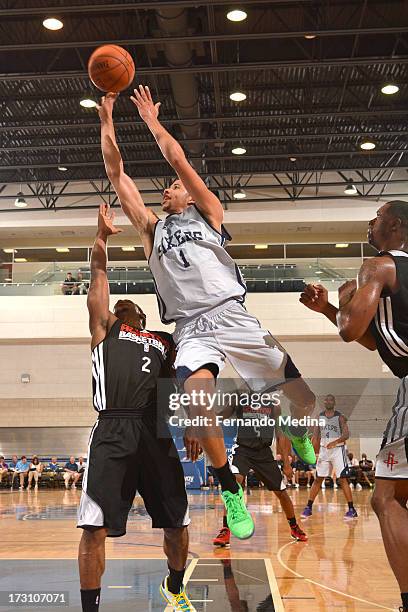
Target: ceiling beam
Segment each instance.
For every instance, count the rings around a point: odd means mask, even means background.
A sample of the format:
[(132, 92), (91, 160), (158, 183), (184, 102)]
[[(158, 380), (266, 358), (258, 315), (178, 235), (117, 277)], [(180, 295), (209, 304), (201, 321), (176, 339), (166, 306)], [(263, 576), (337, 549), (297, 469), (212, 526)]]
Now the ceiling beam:
[[(312, 61), (306, 60), (276, 61), (232, 63), (228, 64), (183, 66), (174, 67), (166, 66), (156, 67), (158, 66), (138, 67), (138, 76), (166, 75), (177, 73), (190, 73), (197, 74), (201, 73), (258, 71), (297, 68), (316, 68), (323, 69), (327, 67), (340, 67), (385, 65), (408, 65), (408, 55), (394, 57), (384, 56), (378, 56), (354, 58), (338, 58)], [(29, 73), (0, 73), (1, 82), (11, 81), (61, 80), (84, 78), (88, 79), (87, 71), (61, 71), (44, 73), (35, 72)], [(19, 48), (24, 50), (24, 46)]]
[(38, 43), (19, 43), (4, 45), (0, 45), (0, 53), (13, 52), (21, 52), (28, 53), (34, 50), (95, 48), (103, 45), (114, 44), (122, 46), (141, 46), (160, 45), (169, 43), (194, 44), (201, 42), (224, 42), (240, 40), (303, 39), (308, 35), (313, 34), (320, 38), (346, 36), (403, 34), (408, 32), (408, 27), (403, 26), (399, 27), (387, 27), (326, 30), (283, 31), (279, 32), (240, 32), (228, 34), (209, 33), (190, 36), (168, 36), (139, 38), (87, 40)]
[[(251, 122), (300, 120), (327, 119), (328, 116), (336, 119), (349, 117), (370, 118), (385, 117), (387, 120), (392, 117), (406, 117), (407, 113), (406, 107), (399, 109), (392, 109), (388, 108), (366, 111), (352, 110), (348, 111), (334, 112), (328, 111), (324, 113), (290, 113), (274, 114), (272, 113), (260, 115), (243, 115), (243, 114), (231, 116), (220, 116), (200, 117), (183, 120), (183, 123), (212, 123), (220, 121), (224, 123)], [(74, 130), (83, 129), (100, 129), (100, 121), (91, 123), (83, 122), (62, 124), (56, 123), (47, 123), (43, 125), (27, 124), (20, 123), (14, 126), (6, 125), (0, 126), (0, 133), (7, 133), (17, 131), (33, 131), (37, 132), (43, 129)], [(139, 120), (123, 121), (117, 120), (114, 127), (119, 130), (123, 127), (145, 126), (144, 122)], [(161, 118), (161, 123), (165, 125), (170, 125), (179, 123), (179, 118), (165, 118)]]

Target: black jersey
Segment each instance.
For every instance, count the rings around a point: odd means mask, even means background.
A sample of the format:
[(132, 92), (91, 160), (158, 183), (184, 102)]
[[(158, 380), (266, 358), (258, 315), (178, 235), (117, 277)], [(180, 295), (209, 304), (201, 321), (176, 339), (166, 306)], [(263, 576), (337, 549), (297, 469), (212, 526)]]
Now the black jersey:
[(274, 418), (274, 406), (271, 404), (256, 409), (249, 406), (238, 406), (236, 413), (236, 418), (245, 420), (245, 424), (238, 425), (236, 439), (236, 444), (241, 447), (245, 447), (254, 451), (258, 451), (271, 446), (275, 433), (275, 428), (272, 422)]
[(171, 335), (165, 332), (138, 330), (126, 323), (117, 320), (104, 340), (92, 350), (93, 402), (95, 410), (99, 412), (109, 409), (114, 409), (126, 411), (134, 411), (136, 415), (156, 414), (157, 390), (157, 384), (160, 376), (169, 376), (173, 354), (173, 341)]
[(394, 294), (388, 291), (382, 293), (376, 314), (370, 325), (370, 329), (375, 339), (378, 352), (384, 362), (397, 377), (402, 378), (408, 375), (408, 252), (393, 250), (379, 253), (379, 257), (386, 255), (391, 256), (395, 264), (399, 290)]

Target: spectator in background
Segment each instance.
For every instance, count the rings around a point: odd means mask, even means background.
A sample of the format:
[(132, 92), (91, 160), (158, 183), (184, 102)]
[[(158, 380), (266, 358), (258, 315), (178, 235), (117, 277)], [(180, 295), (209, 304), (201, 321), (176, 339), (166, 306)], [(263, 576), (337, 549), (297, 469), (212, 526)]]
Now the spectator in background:
[(30, 466), (25, 455), (23, 455), (19, 461), (17, 463), (16, 467), (16, 471), (19, 475), (20, 483), (19, 489), (21, 490), (24, 488), (24, 484), (25, 478), (29, 472)]
[(78, 466), (75, 461), (75, 457), (72, 455), (69, 459), (69, 462), (66, 463), (64, 469), (64, 474), (65, 488), (68, 489), (70, 481), (72, 480), (72, 488), (76, 490), (76, 483), (78, 482), (80, 475), (78, 472)]
[(349, 470), (349, 476), (350, 488), (353, 489), (355, 485), (355, 490), (362, 490), (362, 485), (358, 482), (359, 476), (360, 478), (361, 471), (359, 467), (359, 461), (354, 456), (352, 452), (348, 452), (347, 457), (347, 463)]
[(0, 456), (0, 484), (1, 484), (4, 477), (7, 481), (8, 469), (9, 469), (7, 464), (5, 463), (4, 458), (3, 456)]
[(77, 280), (73, 277), (71, 272), (67, 272), (67, 274), (63, 284), (62, 285), (62, 293), (65, 295), (71, 295), (73, 292), (76, 281)]
[(47, 472), (52, 472), (57, 473), (61, 471), (61, 468), (57, 462), (57, 457), (53, 456), (47, 466), (46, 469)]
[(88, 292), (87, 282), (83, 279), (83, 273), (79, 271), (77, 274), (76, 284), (74, 285), (72, 293), (74, 295), (86, 295)]
[(32, 460), (29, 467), (28, 484), (28, 490), (33, 480), (35, 480), (35, 489), (38, 489), (38, 482), (40, 477), (43, 470), (43, 464), (39, 460), (38, 456), (33, 456)]
[(299, 458), (295, 464), (296, 473), (295, 471), (297, 489), (299, 486), (299, 477), (307, 477), (307, 488), (311, 488), (311, 481), (314, 476), (314, 470), (312, 466), (304, 463)]
[(12, 455), (12, 460), (9, 465), (9, 471), (11, 475), (11, 489), (13, 489), (14, 480), (18, 473), (16, 470), (18, 461), (18, 459), (17, 455)]
[(362, 472), (362, 476), (364, 480), (369, 486), (371, 488), (373, 488), (373, 484), (375, 473), (373, 469), (373, 461), (367, 459), (367, 455), (363, 452), (362, 457), (359, 463), (360, 468)]
[(83, 473), (85, 470), (86, 465), (85, 464), (83, 456), (79, 457), (77, 465), (78, 466), (78, 470), (79, 474)]

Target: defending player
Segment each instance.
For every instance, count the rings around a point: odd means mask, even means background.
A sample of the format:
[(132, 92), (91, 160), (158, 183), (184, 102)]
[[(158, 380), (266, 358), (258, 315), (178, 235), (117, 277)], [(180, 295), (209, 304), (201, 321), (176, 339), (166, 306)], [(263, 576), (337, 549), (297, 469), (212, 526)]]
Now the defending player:
[(348, 480), (348, 466), (345, 441), (349, 438), (349, 430), (345, 416), (335, 409), (336, 401), (334, 395), (330, 394), (325, 397), (324, 404), (326, 409), (320, 414), (319, 418), (323, 418), (326, 424), (316, 427), (316, 445), (320, 446), (319, 454), (316, 467), (316, 478), (311, 488), (308, 503), (301, 516), (305, 518), (312, 516), (312, 507), (325, 479), (331, 475), (333, 471), (336, 473), (348, 505), (348, 509), (344, 516), (345, 519), (354, 519), (358, 517), (357, 511), (354, 507), (351, 489)]
[(377, 212), (376, 217), (369, 222), (368, 240), (379, 252), (376, 257), (366, 260), (361, 267), (356, 281), (346, 282), (339, 290), (339, 309), (329, 303), (327, 290), (322, 285), (308, 285), (299, 300), (312, 310), (323, 313), (337, 328), (342, 339), (347, 342), (356, 341), (370, 350), (378, 350), (383, 361), (401, 381), (391, 417), (384, 433), (383, 443), (377, 457), (375, 490), (372, 499), (373, 508), (379, 519), (386, 552), (392, 569), (400, 586), (402, 604), (401, 611), (408, 612), (408, 406), (407, 387), (408, 365), (408, 202), (396, 200), (382, 205)]
[[(271, 449), (273, 439), (276, 434), (278, 451), (283, 459), (283, 469), (286, 476), (290, 479), (292, 475), (292, 469), (289, 458), (290, 443), (287, 437), (283, 435), (279, 426), (261, 426), (257, 424), (261, 418), (265, 417), (276, 422), (282, 411), (271, 396), (271, 403), (263, 402), (262, 407), (244, 406), (239, 405), (234, 411), (234, 418), (249, 420), (254, 424), (238, 427), (232, 454), (229, 458), (232, 470), (238, 482), (242, 487), (250, 470), (253, 470), (257, 478), (263, 482), (268, 490), (273, 492), (277, 497), (286, 516), (293, 539), (303, 542), (307, 542), (307, 536), (298, 525), (293, 504), (287, 492), (282, 473)], [(223, 527), (213, 541), (213, 545), (223, 547), (230, 545), (230, 532), (224, 514)], [(230, 416), (228, 413), (223, 416)]]
[(168, 560), (169, 574), (162, 582), (160, 592), (172, 610), (195, 611), (184, 590), (183, 579), (188, 550), (188, 525), (190, 521), (182, 467), (171, 436), (157, 438), (157, 385), (159, 377), (168, 376), (172, 365), (172, 338), (166, 332), (150, 332), (145, 329), (146, 317), (140, 308), (129, 300), (118, 300), (113, 313), (109, 311), (109, 288), (106, 271), (107, 260), (106, 247), (108, 236), (120, 232), (114, 225), (114, 214), (110, 214), (107, 206), (101, 205), (98, 219), (98, 230), (91, 257), (91, 282), (88, 297), (89, 323), (92, 340), (93, 403), (99, 417), (91, 432), (88, 450), (88, 458), (78, 513), (78, 524), (83, 530), (78, 557), (80, 574), (82, 607), (84, 612), (97, 612), (99, 608), (101, 581), (105, 563), (105, 538), (125, 535), (127, 518), (138, 490), (152, 519), (152, 527), (164, 529), (164, 550)]

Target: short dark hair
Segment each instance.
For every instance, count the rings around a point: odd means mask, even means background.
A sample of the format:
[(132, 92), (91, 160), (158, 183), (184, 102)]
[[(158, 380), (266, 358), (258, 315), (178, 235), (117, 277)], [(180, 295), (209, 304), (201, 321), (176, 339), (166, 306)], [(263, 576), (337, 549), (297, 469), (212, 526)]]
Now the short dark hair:
[(3, 459), (4, 461), (4, 456), (0, 456), (0, 460)]
[(401, 223), (404, 228), (406, 233), (408, 233), (408, 202), (399, 200), (394, 200), (389, 202), (388, 203), (389, 207), (387, 212), (393, 216), (393, 217), (401, 220)]
[(21, 459), (26, 459), (26, 457), (27, 456), (23, 455), (22, 454)]

